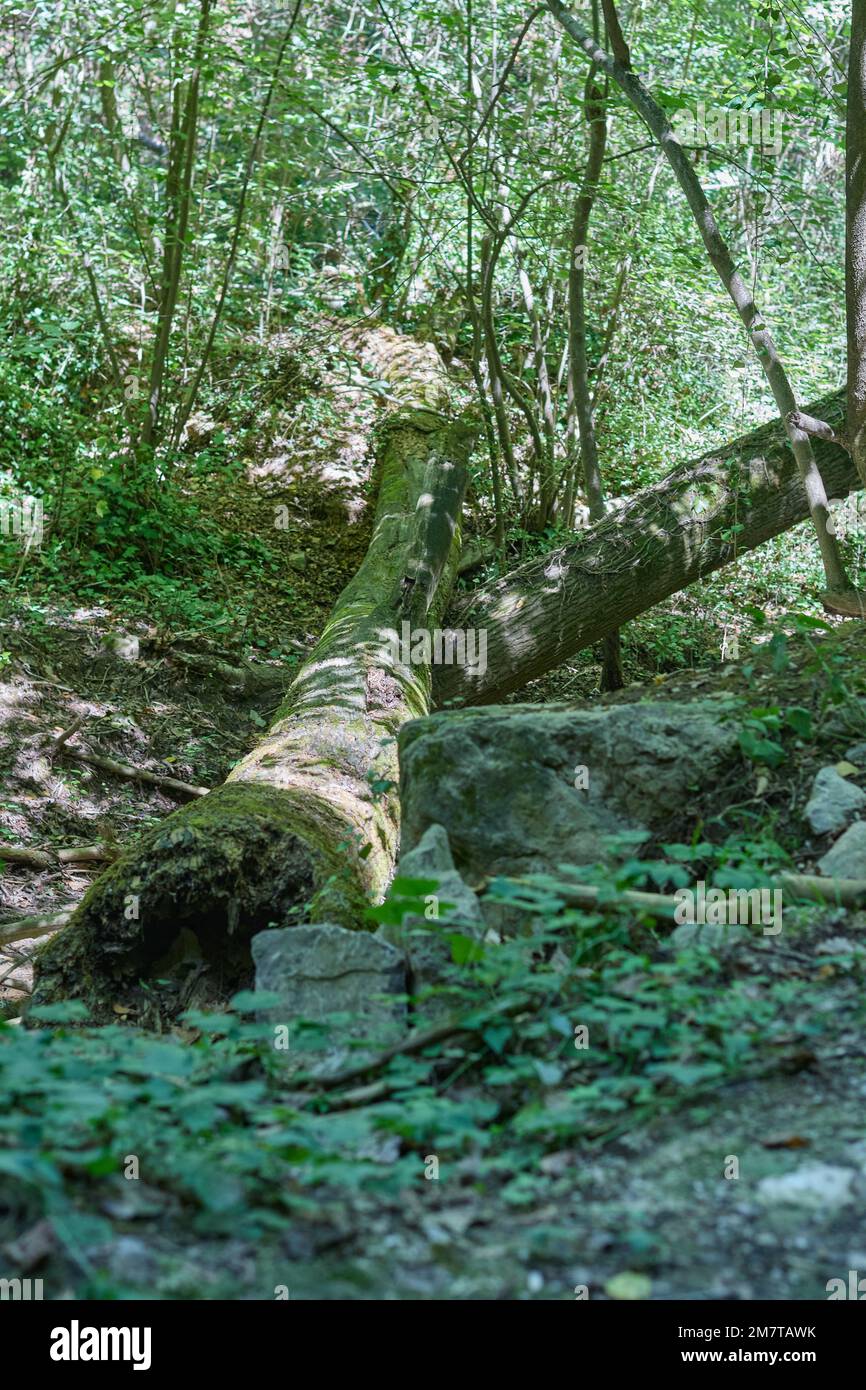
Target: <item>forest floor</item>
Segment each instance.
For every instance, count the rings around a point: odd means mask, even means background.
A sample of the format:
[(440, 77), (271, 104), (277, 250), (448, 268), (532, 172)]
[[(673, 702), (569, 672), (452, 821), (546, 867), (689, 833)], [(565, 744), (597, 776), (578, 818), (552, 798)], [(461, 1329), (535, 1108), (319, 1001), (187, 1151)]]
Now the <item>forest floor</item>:
[[(73, 1210), (98, 1222), (83, 1227), (49, 1215), (35, 1194), (0, 1212), (0, 1249), (49, 1281), (54, 1295), (269, 1298), (284, 1287), (295, 1298), (571, 1299), (582, 1285), (594, 1297), (823, 1298), (826, 1281), (866, 1267), (861, 1217), (866, 1193), (866, 1059), (861, 1028), (865, 914), (815, 908), (786, 931), (784, 944), (755, 936), (723, 965), (708, 952), (672, 1008), (689, 1012), (689, 990), (740, 990), (763, 1035), (755, 1060), (708, 1085), (685, 1086), (675, 1107), (641, 1109), (594, 1140), (566, 1129), (509, 1152), (508, 1115), (518, 1107), (512, 1094), (493, 1124), (500, 1137), (493, 1158), (468, 1133), (434, 1183), (422, 1177), (425, 1129), (444, 1123), (456, 1127), (492, 1094), (488, 1075), (444, 1089), (454, 1111), (418, 1120), (418, 1134), (394, 1132), (372, 1106), (369, 1132), (354, 1136), (346, 1120), (362, 1120), (365, 1111), (320, 1116), (338, 1131), (339, 1175), (333, 1153), (292, 1192), (291, 1211), (249, 1217), (249, 1194), (189, 1195), (189, 1155), (168, 1153), (144, 1181), (122, 1184), (68, 1163), (63, 1186)], [(124, 662), (100, 645), (98, 616), (88, 612), (81, 628), (59, 620), (11, 645), (4, 689), (4, 750), (15, 766), (3, 792), (2, 825), (15, 842), (80, 843), (114, 832), (120, 840), (173, 806), (160, 792), (114, 780), (69, 758), (51, 763), (44, 750), (74, 714), (87, 713), (101, 750), (195, 783), (215, 784), (256, 733), (261, 715), (254, 701), (191, 675), (163, 654)], [(4, 917), (52, 908), (79, 896), (89, 875), (78, 869), (42, 874), (10, 868), (2, 878)], [(614, 697), (703, 695), (719, 672), (698, 671)], [(128, 1030), (136, 1021), (120, 999), (106, 1088), (130, 1068)], [(226, 1119), (236, 1143), (265, 1123), (264, 1151), (274, 1119), (253, 1092), (247, 1109)], [(801, 801), (806, 768), (795, 765), (773, 780), (772, 802)], [(26, 962), (3, 983), (10, 1013), (29, 981)], [(401, 1155), (417, 1165), (414, 1182), (390, 1172)], [(194, 1020), (174, 1036), (181, 1048), (201, 1039)], [(249, 1178), (257, 1197), (278, 1179), (271, 1173)], [(81, 1142), (70, 1135), (47, 1146), (51, 1155)], [(44, 1052), (41, 1064), (57, 1075), (77, 1075), (62, 1059), (55, 1071)], [(614, 1004), (630, 993), (621, 979), (609, 986)], [(737, 1181), (723, 1175), (732, 1158), (739, 1164)], [(149, 1097), (135, 1120), (146, 1131)], [(743, 1026), (733, 1010), (723, 1027)], [(350, 1178), (356, 1143), (358, 1182)], [(472, 1125), (485, 1129), (483, 1108)], [(629, 1071), (628, 1047), (619, 1061)]]
[[(866, 1267), (862, 1214), (866, 1191), (866, 1055), (862, 1040), (863, 914), (818, 908), (799, 917), (783, 946), (756, 935), (731, 960), (699, 953), (679, 977), (662, 941), (638, 958), (661, 972), (649, 1009), (670, 1008), (669, 1025), (689, 1024), (716, 997), (730, 1012), (700, 1023), (708, 1054), (750, 1014), (761, 1023), (740, 1060), (634, 1107), (602, 1087), (586, 1103), (597, 1124), (510, 1127), (529, 1101), (556, 1109), (561, 1073), (527, 1054), (508, 1076), (493, 1029), (483, 1034), (489, 1056), (463, 1076), (463, 1052), (453, 1043), (393, 1101), (303, 1106), (296, 1092), (261, 1076), (244, 1048), (200, 1060), (204, 1023), (193, 1019), (149, 1051), (124, 1000), (117, 1000), (118, 1027), (98, 1036), (16, 1028), (21, 1050), (8, 1067), (16, 1148), (0, 1152), (0, 1247), (17, 1272), (44, 1275), (50, 1297), (272, 1298), (283, 1288), (294, 1298), (572, 1299), (582, 1285), (591, 1297), (818, 1298), (829, 1280)], [(0, 661), (0, 838), (41, 849), (124, 841), (174, 808), (174, 797), (138, 782), (121, 781), (75, 757), (89, 750), (196, 785), (215, 786), (262, 732), (279, 697), (239, 691), (215, 664), (249, 661), (291, 674), (366, 549), (370, 429), (381, 406), (363, 385), (340, 386), (350, 407), (328, 415), (334, 382), (297, 388), (298, 412), (284, 405), (292, 355), (287, 356), (278, 409), (236, 473), (190, 474), (190, 488), (204, 512), (268, 548), (253, 590), (232, 590), (234, 570), (220, 571), (221, 603), (237, 620), (202, 634), (188, 605), (171, 614), (147, 600), (64, 603), (35, 587), (5, 606)], [(691, 654), (716, 663), (662, 677), (682, 664), (682, 648), (652, 656), (659, 614), (634, 627), (628, 675), (641, 682), (616, 699), (661, 694), (683, 699), (739, 678), (720, 666), (711, 591), (704, 587), (666, 607), (701, 634)], [(56, 866), (43, 870), (8, 865), (0, 877), (0, 923), (77, 901), (100, 866)], [(798, 832), (787, 826), (817, 753), (808, 752), (772, 774), (766, 823), (794, 854)], [(518, 698), (583, 700), (593, 695), (599, 669), (588, 652)], [(29, 990), (34, 940), (0, 951), (0, 1008), (14, 1017)], [(150, 1162), (138, 1183), (119, 1179), (117, 1162), (140, 1131), (143, 1150), (155, 1118), (185, 1134), (153, 1137)], [(819, 679), (852, 683), (862, 723), (862, 645), (851, 639)], [(788, 677), (781, 666), (763, 691), (765, 706), (808, 703), (803, 673)], [(630, 1044), (611, 1058), (617, 1082), (637, 1086), (643, 1065)], [(604, 985), (617, 1008), (634, 991), (626, 965)], [(423, 1180), (429, 1148), (444, 1155), (439, 1181)], [(80, 719), (62, 751), (51, 744)], [(236, 1162), (231, 1183), (212, 1170)], [(288, 526), (273, 524), (278, 507), (287, 508)], [(204, 421), (200, 437), (207, 448), (214, 422)], [(20, 1180), (10, 1198), (2, 1178)]]

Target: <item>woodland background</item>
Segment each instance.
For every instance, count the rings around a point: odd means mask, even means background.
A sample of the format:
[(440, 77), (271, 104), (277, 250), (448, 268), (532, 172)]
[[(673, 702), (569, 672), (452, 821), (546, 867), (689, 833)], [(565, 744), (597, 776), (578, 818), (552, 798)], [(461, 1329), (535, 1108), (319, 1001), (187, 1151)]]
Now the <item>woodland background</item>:
[[(859, 1260), (853, 1212), (863, 1180), (860, 899), (797, 906), (783, 947), (674, 949), (629, 892), (666, 893), (697, 878), (750, 885), (814, 872), (828, 841), (804, 811), (815, 776), (829, 766), (856, 791), (866, 765), (861, 630), (824, 613), (828, 577), (760, 358), (711, 265), (676, 175), (621, 85), (573, 41), (551, 5), (451, 0), (336, 3), (0, 3), (0, 500), (0, 869), (0, 1081), (0, 1244), (10, 1275), (44, 1274), (51, 1296), (515, 1298), (814, 1297)], [(650, 838), (621, 838), (592, 863), (482, 867), (470, 884), (510, 926), (492, 950), (458, 914), (449, 937), (451, 1022), (439, 1035), (364, 1053), (322, 1084), (315, 1055), (352, 1035), (352, 1020), (292, 1020), (292, 1070), (275, 1050), (248, 958), (206, 965), (164, 924), (210, 927), (227, 896), (219, 868), (249, 847), (225, 933), (322, 921), (322, 883), (299, 850), (290, 909), (282, 895), (287, 842), (274, 830), (287, 786), (331, 805), (344, 774), (360, 807), (346, 823), (382, 829), (373, 853), (343, 840), (339, 815), (321, 831), (338, 920), (368, 931), (420, 915), (426, 876), (403, 875), (381, 903), (398, 854), (397, 742), (406, 718), (482, 704), (598, 709), (606, 720), (648, 700), (667, 718), (723, 692), (740, 720), (718, 777), (714, 761)], [(635, 0), (614, 7), (581, 3), (573, 16), (622, 67), (623, 52), (668, 122), (709, 113), (682, 145), (797, 394), (841, 432), (843, 386), (857, 356), (846, 341), (845, 157), (851, 5)], [(355, 698), (317, 680), (349, 596), (390, 600), (401, 540), (359, 581), (393, 487), (415, 458), (466, 453), (461, 552), (440, 549), (426, 617), (491, 625), (491, 674), (482, 691), (453, 671), (371, 693), (368, 636), (348, 635), (385, 752), (351, 760), (344, 716)], [(836, 438), (816, 442), (840, 558), (856, 587), (866, 538), (855, 469)], [(144, 970), (113, 975), (127, 899), (157, 882)], [(615, 771), (641, 824), (665, 774), (649, 752), (639, 773)], [(271, 848), (248, 837), (239, 768), (252, 768)], [(465, 847), (501, 814), (480, 788), (467, 821), (445, 827)], [(416, 851), (436, 778), (402, 806)], [(11, 525), (21, 496), (44, 505), (39, 542)], [(731, 137), (755, 111), (772, 115), (773, 147)], [(726, 1155), (743, 1152), (750, 1192), (718, 1182)], [(274, 727), (300, 710), (308, 722), (274, 754)], [(512, 748), (507, 804), (531, 779)], [(604, 1045), (578, 1056), (573, 1031), (584, 1020)], [(284, 779), (275, 799), (261, 770), (272, 753)], [(596, 573), (636, 575), (614, 598)]]

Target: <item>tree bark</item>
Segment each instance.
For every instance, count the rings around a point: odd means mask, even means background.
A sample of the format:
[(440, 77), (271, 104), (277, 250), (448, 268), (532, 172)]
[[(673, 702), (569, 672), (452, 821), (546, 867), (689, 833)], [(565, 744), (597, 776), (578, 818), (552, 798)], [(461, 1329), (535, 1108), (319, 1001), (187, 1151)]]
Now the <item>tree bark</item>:
[[(602, 170), (607, 137), (606, 95), (594, 82), (595, 68), (590, 67), (584, 93), (584, 113), (589, 129), (589, 148), (583, 188), (575, 206), (571, 236), (571, 260), (568, 285), (569, 319), (569, 386), (578, 422), (583, 480), (591, 522), (602, 521), (607, 509), (604, 493), (590, 391), (586, 341), (585, 261), (589, 223)], [(603, 644), (601, 689), (605, 691), (620, 689), (624, 684), (620, 633), (616, 631), (606, 635)], [(571, 527), (573, 516), (567, 515), (566, 524)]]
[[(809, 517), (809, 503), (782, 423), (778, 419), (672, 472), (665, 480), (638, 493), (627, 506), (577, 536), (570, 544), (524, 565), (476, 593), (449, 615), (450, 624), (486, 632), (486, 669), (472, 671), (456, 666), (436, 668), (434, 686), (435, 704), (480, 704), (498, 701), (658, 603)], [(818, 439), (813, 446), (831, 497), (842, 498), (862, 486), (849, 454), (836, 443)], [(841, 428), (845, 393), (840, 391), (809, 408), (810, 412)]]
[(420, 652), (399, 649), (405, 623), (413, 634), (438, 626), (459, 559), (461, 511), (472, 430), (449, 413), (445, 372), (433, 346), (415, 344), (384, 327), (361, 335), (358, 354), (379, 380), (386, 380), (400, 404), (381, 429), (377, 453), (380, 478), (372, 539), (364, 563), (340, 596), (319, 642), (294, 679), (264, 741), (235, 766), (224, 785), (173, 814), (149, 832), (92, 886), (70, 924), (39, 955), (35, 1001), (44, 1002), (82, 991), (95, 1016), (105, 1015), (117, 990), (164, 966), (184, 927), (195, 936), (195, 948), (228, 978), (241, 980), (249, 966), (248, 937), (271, 924), (288, 925), (308, 914), (356, 925), (362, 906), (382, 897), (392, 873), (399, 835), (396, 734), (402, 723), (429, 710), (432, 671)]
[(190, 75), (183, 94), (180, 79), (174, 85), (166, 189), (166, 212), (162, 272), (155, 346), (151, 363), (147, 404), (139, 442), (149, 447), (155, 443), (160, 421), (172, 328), (177, 302), (187, 238), (198, 127), (200, 85), (205, 56), (212, 0), (202, 0)]

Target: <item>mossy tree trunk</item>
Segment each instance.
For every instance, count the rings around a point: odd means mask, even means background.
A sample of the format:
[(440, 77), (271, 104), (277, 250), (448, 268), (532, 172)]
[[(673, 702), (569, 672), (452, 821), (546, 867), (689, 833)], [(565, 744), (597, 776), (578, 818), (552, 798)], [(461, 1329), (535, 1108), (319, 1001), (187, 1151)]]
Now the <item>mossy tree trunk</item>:
[(250, 935), (266, 927), (304, 920), (311, 907), (316, 917), (356, 924), (363, 905), (382, 897), (393, 869), (399, 834), (396, 733), (404, 721), (427, 713), (431, 692), (431, 667), (408, 659), (398, 640), (407, 621), (413, 633), (439, 626), (459, 559), (461, 511), (473, 431), (449, 410), (447, 382), (436, 351), (379, 327), (359, 337), (355, 345), (364, 364), (388, 385), (396, 407), (381, 427), (377, 444), (378, 498), (370, 547), (358, 573), (342, 592), (313, 653), (297, 673), (264, 740), (235, 767), (223, 786), (174, 813), (145, 835), (92, 886), (72, 920), (38, 955), (35, 999), (39, 1002), (83, 994), (97, 1014), (108, 1006), (115, 990), (168, 967), (183, 941), (231, 979), (242, 977)]
[[(563, 547), (534, 559), (479, 590), (449, 614), (449, 622), (485, 633), (487, 667), (470, 670), (456, 665), (438, 667), (433, 675), (436, 705), (496, 703), (682, 589), (810, 517), (807, 494), (782, 423), (778, 419), (672, 471), (664, 480), (637, 493), (625, 507), (579, 533)], [(814, 450), (830, 498), (840, 499), (861, 484), (848, 452), (833, 441), (815, 439)], [(838, 391), (808, 409), (840, 431), (844, 414), (844, 394)], [(825, 608), (838, 613), (829, 595), (822, 595)]]

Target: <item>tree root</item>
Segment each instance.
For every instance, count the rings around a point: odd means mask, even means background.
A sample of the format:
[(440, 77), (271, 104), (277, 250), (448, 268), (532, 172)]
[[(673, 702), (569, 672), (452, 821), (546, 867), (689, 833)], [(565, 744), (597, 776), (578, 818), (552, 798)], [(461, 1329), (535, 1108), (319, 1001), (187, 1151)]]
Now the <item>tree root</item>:
[(827, 591), (820, 595), (822, 605), (826, 611), (841, 616), (853, 618), (866, 619), (866, 592), (854, 589), (835, 592)]

